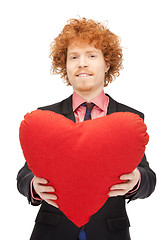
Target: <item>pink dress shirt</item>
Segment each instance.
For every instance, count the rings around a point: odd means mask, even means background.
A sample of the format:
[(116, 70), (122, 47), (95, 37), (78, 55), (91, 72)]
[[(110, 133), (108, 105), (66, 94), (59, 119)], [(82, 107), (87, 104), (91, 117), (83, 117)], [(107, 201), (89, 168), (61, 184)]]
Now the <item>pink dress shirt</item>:
[[(93, 119), (101, 117), (106, 115), (107, 114), (107, 110), (109, 102), (109, 98), (105, 95), (104, 90), (101, 93), (91, 100), (91, 102), (95, 104), (91, 112), (91, 118)], [(76, 123), (84, 121), (84, 117), (86, 112), (86, 108), (85, 106), (81, 106), (82, 102), (83, 103), (87, 101), (84, 99), (76, 93), (74, 91), (72, 98), (73, 105), (73, 109), (76, 121)]]
[[(109, 102), (109, 98), (105, 95), (104, 90), (101, 93), (91, 100), (91, 102), (95, 104), (91, 112), (91, 118), (93, 119), (101, 117), (106, 115), (107, 113), (108, 106)], [(87, 101), (84, 99), (75, 92), (73, 92), (72, 101), (72, 105), (74, 114), (76, 121), (76, 123), (84, 121), (84, 117), (86, 112), (86, 107), (80, 105), (85, 102)], [(30, 188), (31, 190), (31, 196), (36, 200), (41, 200), (40, 198), (35, 196), (36, 194), (33, 188), (32, 182), (33, 184), (33, 179), (32, 179)], [(141, 179), (141, 175), (140, 178), (140, 179), (136, 188), (131, 191), (127, 193), (130, 194), (134, 192), (139, 188)]]

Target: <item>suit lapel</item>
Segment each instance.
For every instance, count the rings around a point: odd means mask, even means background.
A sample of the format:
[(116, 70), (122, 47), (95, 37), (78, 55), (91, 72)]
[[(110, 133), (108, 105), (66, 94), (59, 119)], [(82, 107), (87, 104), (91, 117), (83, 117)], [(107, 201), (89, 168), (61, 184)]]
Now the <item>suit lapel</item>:
[(107, 95), (109, 98), (109, 103), (107, 111), (107, 115), (111, 114), (112, 113), (117, 112), (117, 106), (116, 101), (107, 94), (104, 95)]
[(71, 113), (67, 115), (66, 116), (66, 117), (74, 122), (76, 122), (75, 115), (74, 117), (74, 112)]
[(72, 95), (71, 95), (62, 102), (61, 114), (62, 114), (69, 119), (75, 122), (76, 122), (72, 106)]

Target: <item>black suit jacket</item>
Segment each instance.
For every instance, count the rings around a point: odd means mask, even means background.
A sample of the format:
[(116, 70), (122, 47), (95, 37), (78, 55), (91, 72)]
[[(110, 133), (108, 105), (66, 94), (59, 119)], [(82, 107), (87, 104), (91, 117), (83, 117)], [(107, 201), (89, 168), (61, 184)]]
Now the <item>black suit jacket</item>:
[[(87, 240), (130, 240), (129, 231), (129, 227), (130, 225), (125, 206), (125, 199), (134, 200), (138, 198), (145, 198), (149, 196), (154, 190), (156, 181), (156, 177), (154, 172), (150, 168), (145, 155), (144, 155), (142, 160), (138, 166), (138, 168), (141, 174), (141, 183), (139, 189), (134, 193), (123, 196), (114, 197), (110, 197), (99, 211), (92, 216), (91, 216), (90, 220), (86, 225)], [(48, 204), (44, 201), (39, 201), (31, 199), (30, 188), (30, 183), (34, 175), (33, 174), (25, 163), (24, 167), (19, 171), (17, 178), (17, 186), (19, 191), (28, 198), (28, 201), (33, 205), (37, 205), (41, 204), (41, 206), (35, 221), (36, 222), (31, 236), (31, 240), (50, 240), (54, 239), (69, 240), (77, 240), (80, 229), (67, 218), (59, 209)], [(75, 118), (74, 113), (72, 107), (72, 95), (64, 100), (58, 103), (48, 106), (39, 108), (43, 110), (49, 110), (61, 114), (75, 122)], [(144, 119), (144, 114), (134, 109), (122, 104), (117, 102), (108, 95), (106, 94), (109, 98), (109, 104), (107, 114), (111, 114), (115, 112), (130, 112), (138, 114), (142, 118)]]

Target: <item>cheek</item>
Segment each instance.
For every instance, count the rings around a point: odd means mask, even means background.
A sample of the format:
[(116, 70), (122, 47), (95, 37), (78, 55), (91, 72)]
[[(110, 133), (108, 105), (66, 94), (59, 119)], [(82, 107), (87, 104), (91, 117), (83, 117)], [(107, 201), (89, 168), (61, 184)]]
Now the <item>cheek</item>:
[(101, 68), (97, 69), (97, 71), (99, 78), (103, 78), (105, 75), (105, 70), (102, 66)]
[(73, 63), (74, 64), (68, 63), (67, 62), (66, 67), (67, 73), (72, 74), (74, 74), (75, 70), (75, 64)]
[(72, 68), (71, 70), (70, 66), (67, 65), (66, 68), (67, 73), (68, 77), (69, 78), (72, 74)]
[(93, 66), (96, 72), (97, 73), (101, 75), (101, 76), (105, 74), (106, 68), (105, 62), (101, 61), (97, 61), (94, 65), (95, 66)]

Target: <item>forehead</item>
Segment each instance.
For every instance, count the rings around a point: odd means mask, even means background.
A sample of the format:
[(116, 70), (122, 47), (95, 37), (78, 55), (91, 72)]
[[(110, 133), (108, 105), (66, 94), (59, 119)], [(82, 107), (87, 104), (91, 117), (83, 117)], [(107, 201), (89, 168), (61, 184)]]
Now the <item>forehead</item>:
[(92, 44), (87, 43), (83, 42), (73, 42), (69, 44), (68, 47), (67, 52), (68, 54), (76, 52), (76, 53), (79, 52), (95, 52), (100, 53), (101, 51), (100, 49), (94, 48), (96, 47)]

